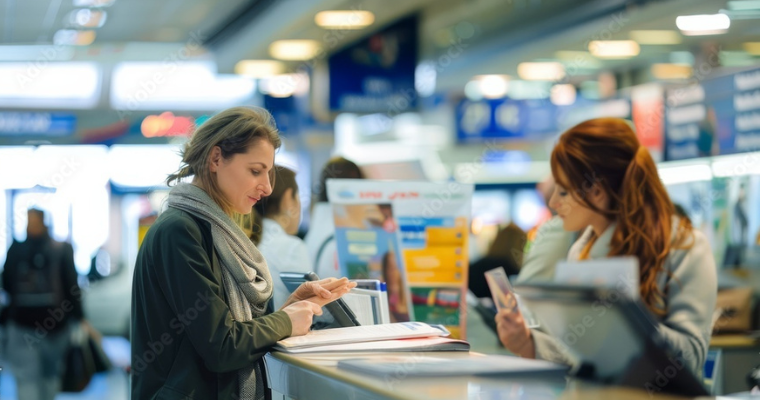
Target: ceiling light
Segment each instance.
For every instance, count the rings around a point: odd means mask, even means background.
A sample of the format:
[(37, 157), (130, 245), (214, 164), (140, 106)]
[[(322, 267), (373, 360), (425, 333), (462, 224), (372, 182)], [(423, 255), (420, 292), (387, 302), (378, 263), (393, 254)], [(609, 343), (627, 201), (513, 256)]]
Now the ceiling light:
[(63, 29), (57, 31), (54, 35), (53, 40), (55, 45), (73, 45), (86, 46), (92, 44), (96, 37), (95, 31), (89, 30), (84, 31), (68, 29)]
[(374, 22), (374, 14), (368, 11), (362, 11), (356, 10), (354, 11), (323, 11), (316, 14), (315, 21), (318, 26), (328, 29), (343, 29), (347, 30), (354, 29), (361, 29), (370, 25)]
[(565, 68), (560, 62), (524, 62), (519, 64), (517, 69), (519, 77), (525, 80), (534, 80), (557, 81), (565, 77)]
[(68, 18), (69, 24), (76, 27), (89, 28), (95, 28), (102, 27), (106, 20), (107, 15), (105, 11), (89, 9), (78, 9), (69, 13)]
[(490, 99), (502, 98), (507, 95), (508, 83), (508, 76), (504, 75), (482, 75), (474, 77), (478, 84), (482, 97)]
[(610, 40), (608, 41), (591, 41), (588, 48), (591, 54), (600, 58), (630, 58), (639, 54), (640, 50), (640, 46), (636, 41), (630, 40)]
[(285, 66), (282, 62), (273, 60), (242, 60), (236, 64), (234, 70), (236, 74), (252, 78), (264, 78), (269, 77), (283, 73), (285, 69)]
[(316, 40), (280, 40), (272, 43), (269, 48), (270, 55), (274, 58), (282, 60), (293, 60), (300, 61), (309, 60), (317, 56), (322, 47)]
[(760, 42), (745, 42), (744, 44), (743, 42), (743, 47), (746, 52), (754, 56), (760, 56)]
[(270, 77), (263, 80), (259, 88), (261, 92), (270, 96), (280, 98), (289, 97), (295, 94), (300, 95), (308, 91), (309, 83), (308, 75), (301, 73), (295, 73), (293, 74), (282, 74)]
[(650, 70), (653, 77), (662, 80), (685, 79), (690, 78), (693, 74), (693, 70), (690, 65), (658, 63), (657, 64), (653, 64)]
[(707, 35), (721, 34), (726, 32), (730, 26), (730, 18), (724, 14), (712, 14), (710, 15), (700, 15), (680, 16), (676, 18), (676, 24), (683, 34), (688, 36)]
[(640, 44), (647, 45), (664, 45), (677, 44), (681, 43), (682, 39), (681, 35), (677, 31), (671, 30), (634, 30), (629, 33), (630, 38)]
[(551, 89), (550, 97), (551, 101), (554, 105), (561, 106), (566, 106), (571, 105), (575, 102), (577, 94), (576, 89), (572, 84), (557, 84), (559, 85), (554, 85)]

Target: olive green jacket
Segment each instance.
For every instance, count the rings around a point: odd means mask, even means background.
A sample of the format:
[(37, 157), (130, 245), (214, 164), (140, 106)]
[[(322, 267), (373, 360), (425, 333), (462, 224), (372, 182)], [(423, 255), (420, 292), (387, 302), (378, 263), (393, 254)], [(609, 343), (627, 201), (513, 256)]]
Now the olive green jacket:
[(132, 399), (236, 399), (238, 391), (237, 370), (252, 363), (260, 362), (273, 343), (290, 335), (292, 326), (289, 318), (282, 310), (247, 322), (240, 322), (233, 319), (226, 301), (226, 294), (222, 283), (221, 264), (214, 250), (210, 224), (175, 208), (168, 208), (157, 220), (148, 232), (138, 254), (134, 273), (131, 323)]

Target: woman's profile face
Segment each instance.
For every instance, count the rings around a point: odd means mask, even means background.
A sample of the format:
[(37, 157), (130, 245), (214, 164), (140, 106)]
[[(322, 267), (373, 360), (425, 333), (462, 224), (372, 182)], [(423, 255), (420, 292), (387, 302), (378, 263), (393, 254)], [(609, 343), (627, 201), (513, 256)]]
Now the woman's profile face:
[(241, 214), (251, 213), (251, 208), (263, 197), (270, 195), (272, 191), (269, 172), (274, 165), (274, 147), (269, 141), (261, 139), (251, 143), (245, 153), (235, 154), (228, 159), (221, 158), (221, 151), (217, 146), (213, 149), (210, 158), (210, 165), (211, 171), (216, 173), (217, 184), (228, 202), (232, 205), (234, 211)]
[[(563, 222), (563, 229), (566, 231), (575, 232), (586, 228), (594, 221), (599, 218), (599, 214), (586, 206), (573, 196), (570, 190), (557, 183), (549, 202), (549, 207), (553, 209), (559, 215)], [(575, 193), (579, 196), (587, 196), (592, 203), (596, 205), (597, 201), (592, 197), (596, 197), (593, 186), (585, 193)], [(564, 176), (554, 177), (556, 182), (567, 182)], [(560, 176), (564, 174), (560, 170)]]

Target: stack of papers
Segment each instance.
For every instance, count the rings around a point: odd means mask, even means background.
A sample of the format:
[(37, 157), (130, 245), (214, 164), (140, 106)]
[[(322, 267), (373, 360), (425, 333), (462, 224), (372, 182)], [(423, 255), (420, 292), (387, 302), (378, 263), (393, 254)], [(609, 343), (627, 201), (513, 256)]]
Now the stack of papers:
[(341, 352), (384, 351), (469, 351), (469, 344), (465, 341), (446, 338), (450, 333), (442, 327), (429, 325), (421, 322), (406, 322), (400, 323), (350, 327), (311, 331), (307, 335), (288, 338), (277, 342), (273, 349), (291, 353)]
[(402, 370), (405, 376), (421, 376), (430, 377), (476, 375), (512, 375), (529, 374), (533, 377), (537, 374), (565, 375), (569, 367), (541, 360), (526, 359), (517, 357), (493, 355), (485, 356), (473, 356), (465, 358), (452, 358), (421, 356), (398, 356), (347, 359), (338, 361), (338, 368), (378, 376), (397, 374)]

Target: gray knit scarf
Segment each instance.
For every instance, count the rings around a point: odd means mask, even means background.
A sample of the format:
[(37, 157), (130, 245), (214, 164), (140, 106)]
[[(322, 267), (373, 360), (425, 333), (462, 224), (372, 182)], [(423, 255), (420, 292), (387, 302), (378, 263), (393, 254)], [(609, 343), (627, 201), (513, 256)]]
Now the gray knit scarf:
[[(228, 304), (234, 319), (240, 321), (249, 321), (265, 313), (267, 303), (272, 296), (273, 290), (272, 279), (264, 257), (245, 234), (209, 195), (203, 189), (191, 184), (180, 184), (171, 189), (167, 201), (168, 206), (187, 212), (210, 223), (214, 247), (219, 256), (222, 266), (223, 283), (228, 299)], [(264, 397), (264, 388), (256, 384), (262, 380), (259, 363), (255, 363), (239, 371), (240, 399), (259, 399)]]

